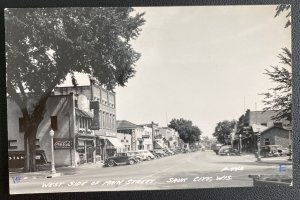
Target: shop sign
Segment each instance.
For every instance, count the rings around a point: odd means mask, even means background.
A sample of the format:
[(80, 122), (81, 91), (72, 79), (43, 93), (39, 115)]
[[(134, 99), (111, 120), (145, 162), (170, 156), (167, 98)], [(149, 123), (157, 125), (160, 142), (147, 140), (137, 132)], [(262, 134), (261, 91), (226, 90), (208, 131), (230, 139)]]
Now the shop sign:
[(150, 138), (150, 135), (142, 135), (142, 138)]
[(94, 111), (94, 116), (91, 123), (90, 129), (93, 130), (99, 130), (100, 128), (100, 120), (99, 120), (100, 118), (99, 113), (100, 115), (99, 110), (99, 101), (91, 101), (90, 104), (90, 109), (93, 109)]
[(55, 138), (53, 139), (54, 141), (54, 148), (55, 150), (62, 149), (73, 149), (73, 143), (72, 139), (59, 138)]

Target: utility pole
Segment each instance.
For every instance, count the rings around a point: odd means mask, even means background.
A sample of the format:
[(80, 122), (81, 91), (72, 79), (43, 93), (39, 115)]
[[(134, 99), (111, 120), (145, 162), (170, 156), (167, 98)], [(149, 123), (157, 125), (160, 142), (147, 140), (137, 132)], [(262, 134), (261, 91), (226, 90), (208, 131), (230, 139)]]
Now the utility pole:
[(154, 131), (155, 133), (154, 127), (154, 123), (152, 120), (151, 124), (152, 130), (152, 150), (154, 150), (154, 138), (155, 134)]

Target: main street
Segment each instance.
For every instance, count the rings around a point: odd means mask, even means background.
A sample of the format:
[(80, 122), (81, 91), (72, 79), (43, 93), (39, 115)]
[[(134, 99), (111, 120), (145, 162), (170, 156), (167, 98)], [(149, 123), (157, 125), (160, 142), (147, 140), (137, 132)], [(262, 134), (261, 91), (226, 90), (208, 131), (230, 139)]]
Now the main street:
[(249, 187), (253, 186), (253, 180), (247, 175), (264, 174), (292, 174), (292, 166), (288, 165), (285, 170), (280, 172), (278, 169), (279, 164), (257, 163), (253, 155), (233, 156), (220, 156), (211, 151), (198, 151), (193, 153), (180, 154), (150, 161), (145, 161), (135, 165), (129, 165), (110, 167), (104, 167), (100, 164), (87, 165), (65, 171), (63, 176), (52, 178), (21, 179), (17, 182), (12, 179), (19, 174), (11, 175), (10, 180), (10, 187), (11, 193), (38, 193), (61, 192), (105, 191), (138, 190), (184, 189), (195, 188), (237, 187)]

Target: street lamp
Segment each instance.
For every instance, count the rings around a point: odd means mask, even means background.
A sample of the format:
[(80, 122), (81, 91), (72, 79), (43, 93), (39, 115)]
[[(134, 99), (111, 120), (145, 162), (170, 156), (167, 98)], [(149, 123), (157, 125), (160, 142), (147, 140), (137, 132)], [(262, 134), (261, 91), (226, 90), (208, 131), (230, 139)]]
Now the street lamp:
[(54, 155), (54, 150), (53, 139), (54, 133), (53, 129), (50, 130), (51, 142), (51, 158), (52, 156), (51, 165), (51, 169), (50, 174), (55, 174), (56, 172), (55, 168)]
[(241, 155), (242, 139), (241, 141), (242, 138), (242, 135), (240, 133), (239, 135), (239, 154)]

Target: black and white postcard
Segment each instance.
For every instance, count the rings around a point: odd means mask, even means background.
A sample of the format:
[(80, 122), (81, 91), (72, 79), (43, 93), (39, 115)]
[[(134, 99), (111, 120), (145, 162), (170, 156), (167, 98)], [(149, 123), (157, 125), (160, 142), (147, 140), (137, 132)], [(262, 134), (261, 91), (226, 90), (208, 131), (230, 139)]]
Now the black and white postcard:
[(293, 187), (292, 76), (291, 23), (291, 5), (241, 5), (237, 6), (177, 6), (155, 7), (99, 7), (5, 8), (5, 44), (6, 66), (9, 185), (11, 194), (114, 191), (189, 189), (235, 187), (270, 187), (274, 186)]

